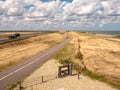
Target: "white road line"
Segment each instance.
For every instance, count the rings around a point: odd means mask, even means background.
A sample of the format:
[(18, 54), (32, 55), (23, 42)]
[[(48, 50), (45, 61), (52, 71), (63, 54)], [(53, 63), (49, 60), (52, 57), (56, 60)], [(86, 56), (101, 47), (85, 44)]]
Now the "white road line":
[(0, 77), (0, 81), (8, 77), (21, 70), (27, 67), (36, 62), (41, 58), (49, 54), (58, 48), (60, 47), (56, 47), (47, 53), (36, 59), (35, 60), (30, 62), (26, 65), (18, 69), (11, 73), (10, 73), (7, 75), (1, 78)]
[(0, 80), (2, 80), (12, 75), (13, 73), (14, 72), (10, 73), (7, 75), (1, 78)]
[(25, 68), (27, 66), (24, 66), (14, 71), (14, 73), (15, 73)]
[(26, 66), (26, 67), (34, 63), (34, 61), (31, 62), (24, 66)]

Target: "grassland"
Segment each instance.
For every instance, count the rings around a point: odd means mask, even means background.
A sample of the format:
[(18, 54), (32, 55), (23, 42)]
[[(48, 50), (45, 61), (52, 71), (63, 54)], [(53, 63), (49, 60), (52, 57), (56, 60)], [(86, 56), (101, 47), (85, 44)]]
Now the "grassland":
[[(12, 64), (15, 60), (19, 62), (19, 61), (24, 60), (27, 58), (29, 58), (34, 55), (56, 44), (65, 39), (66, 35), (70, 36), (73, 38), (72, 41), (59, 52), (53, 57), (55, 59), (60, 62), (66, 60), (70, 60), (78, 66), (77, 70), (80, 67), (82, 67), (81, 61), (75, 57), (78, 51), (78, 44), (80, 45), (81, 46), (80, 49), (82, 56), (83, 54), (83, 59), (84, 63), (86, 66), (87, 70), (84, 71), (83, 74), (88, 76), (92, 79), (98, 80), (104, 82), (113, 86), (119, 89), (120, 89), (120, 42), (112, 41), (106, 39), (106, 38), (110, 38), (112, 37), (103, 36), (103, 37), (98, 35), (86, 33), (71, 32), (67, 32), (69, 33), (63, 35), (63, 34), (54, 33), (40, 37), (35, 38), (35, 37), (24, 41), (13, 43), (12, 42), (8, 44), (4, 45), (4, 47), (0, 46), (1, 50), (2, 50), (3, 56), (1, 53), (0, 60), (0, 61), (4, 60), (4, 61), (6, 60), (5, 58), (1, 59), (1, 56), (4, 57), (7, 56), (7, 60), (9, 58), (9, 61), (5, 61), (10, 63), (7, 64), (7, 67), (8, 66)], [(23, 55), (23, 56), (20, 57), (24, 58), (22, 59), (16, 56), (19, 56), (19, 55)], [(10, 51), (11, 46), (15, 46), (13, 50), (13, 47)], [(16, 57), (16, 59), (14, 59), (13, 60), (13, 56)], [(81, 41), (78, 43), (78, 38)], [(16, 52), (19, 52), (19, 54), (17, 55)], [(10, 59), (12, 56), (12, 60), (10, 60)], [(31, 54), (30, 52), (32, 52), (32, 56)], [(14, 53), (14, 54), (12, 53), (13, 51)], [(20, 59), (18, 60), (17, 60), (18, 58)], [(1, 66), (3, 64), (2, 62)], [(28, 56), (30, 57), (25, 57)], [(39, 51), (38, 49), (39, 47)], [(23, 54), (27, 54), (25, 55)], [(35, 41), (37, 42), (34, 42)], [(16, 46), (17, 45), (19, 46)], [(8, 49), (9, 47), (9, 50)], [(9, 55), (8, 53), (9, 52)], [(6, 53), (8, 54), (5, 54)]]
[[(53, 57), (54, 59), (62, 64), (63, 64), (69, 61), (73, 62), (75, 65), (75, 69), (79, 71), (83, 67), (80, 59), (76, 57), (78, 50), (78, 45), (80, 45), (80, 50), (83, 57), (84, 64), (86, 65), (86, 70), (84, 70), (81, 72), (84, 76), (88, 76), (85, 83), (84, 79), (85, 80), (86, 77), (84, 77), (78, 81), (80, 81), (79, 83), (75, 78), (76, 77), (69, 77), (61, 79), (54, 80), (44, 84), (40, 84), (36, 86), (33, 86), (33, 88), (37, 89), (41, 87), (41, 88), (45, 88), (42, 90), (47, 90), (45, 89), (51, 87), (54, 88), (52, 86), (60, 85), (63, 83), (73, 82), (72, 83), (73, 87), (65, 86), (66, 87), (70, 89), (68, 90), (71, 90), (71, 88), (75, 88), (76, 85), (82, 83), (81, 85), (89, 89), (85, 89), (85, 90), (89, 90), (91, 87), (94, 88), (96, 87), (96, 90), (100, 85), (101, 89), (99, 87), (100, 90), (114, 90), (116, 89), (107, 87), (110, 85), (111, 85), (117, 88), (118, 89), (120, 89), (119, 73), (120, 71), (119, 67), (120, 61), (119, 63), (120, 58), (119, 54), (120, 49), (119, 45), (120, 43), (118, 42), (106, 40), (107, 37), (105, 37), (97, 36), (93, 34), (85, 33), (70, 32), (66, 34), (70, 36), (73, 38), (72, 41), (61, 50)], [(28, 77), (31, 81), (32, 80), (30, 77), (36, 77), (36, 75), (41, 74), (41, 70), (38, 70), (29, 77)], [(48, 66), (51, 67), (53, 63), (51, 62), (52, 63), (45, 66), (43, 65), (44, 66), (44, 70), (42, 70), (45, 74), (46, 72), (43, 71), (49, 70)], [(102, 82), (107, 82), (105, 83), (109, 84), (108, 86), (105, 84), (106, 85), (105, 87), (103, 83), (101, 85), (97, 83), (100, 81)], [(89, 76), (92, 80), (89, 82), (93, 84), (91, 85), (89, 84), (88, 86), (89, 80), (88, 78)], [(77, 86), (77, 89), (74, 90), (80, 90), (81, 86)], [(55, 67), (53, 67), (54, 69), (51, 68), (52, 71), (54, 71)], [(90, 85), (90, 88), (88, 88), (89, 86)], [(102, 89), (103, 88), (105, 88), (107, 89)], [(58, 72), (56, 71), (55, 71), (56, 73)], [(75, 79), (75, 83), (74, 80), (74, 78)], [(79, 38), (79, 43), (78, 41)], [(58, 81), (60, 80), (61, 82)], [(100, 80), (98, 81), (95, 80)], [(39, 69), (41, 69), (40, 67)], [(93, 90), (92, 88), (91, 90)], [(58, 67), (57, 68), (58, 70)], [(84, 85), (83, 83), (84, 82)]]
[[(72, 47), (67, 46), (61, 51), (56, 55), (55, 59), (61, 60), (62, 59), (65, 57), (65, 59), (64, 60), (66, 60), (66, 58), (70, 58), (71, 56), (72, 62), (76, 64), (77, 65), (77, 69), (81, 69), (80, 68), (82, 65), (80, 61), (81, 60), (76, 59), (75, 56), (78, 50), (78, 38), (80, 39), (80, 43), (79, 43), (81, 47), (80, 49), (82, 53), (83, 57), (83, 60), (85, 65), (87, 69), (82, 73), (88, 76), (93, 79), (96, 79), (100, 81), (106, 82), (106, 83), (111, 85), (119, 89), (120, 89), (120, 56), (120, 42), (114, 41), (110, 41), (105, 39), (108, 38), (110, 38), (110, 36), (108, 37), (100, 36), (92, 34), (87, 33), (69, 32), (69, 35), (74, 39), (69, 43), (72, 44)], [(68, 56), (66, 57), (64, 56)]]
[[(78, 37), (81, 41), (80, 43), (81, 47), (81, 51), (83, 55), (83, 60), (86, 66), (87, 70), (85, 73), (89, 76), (95, 79), (97, 79), (101, 81), (103, 81), (107, 83), (120, 89), (120, 60), (119, 62), (120, 58), (120, 42), (114, 41), (110, 41), (105, 39), (107, 38), (111, 38), (109, 37), (103, 37), (89, 34), (79, 33), (72, 32), (71, 34), (74, 38), (73, 39), (74, 46), (76, 43), (76, 49), (77, 47), (77, 39)], [(77, 62), (79, 63), (78, 59)]]
[(120, 36), (115, 36), (115, 38), (120, 38)]
[(46, 49), (47, 49), (63, 41), (64, 39), (65, 41), (66, 36), (65, 36), (61, 34), (56, 33), (52, 33), (50, 34), (41, 36), (33, 37), (26, 39), (22, 40), (18, 40), (16, 41), (3, 44), (0, 44), (0, 71), (8, 67), (16, 64), (22, 61), (26, 60), (31, 57), (45, 50)]
[(57, 53), (55, 55), (53, 58), (57, 60), (63, 60), (71, 58), (73, 58), (75, 50), (74, 51), (74, 47), (73, 44), (70, 43), (67, 45)]

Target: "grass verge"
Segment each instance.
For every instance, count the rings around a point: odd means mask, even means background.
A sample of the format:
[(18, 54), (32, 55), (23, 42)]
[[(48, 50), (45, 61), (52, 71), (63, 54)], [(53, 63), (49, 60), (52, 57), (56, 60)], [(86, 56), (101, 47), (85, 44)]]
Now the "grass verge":
[(20, 83), (18, 82), (16, 83), (15, 83), (7, 87), (6, 90), (12, 90)]
[(0, 40), (0, 44), (3, 44), (11, 42), (23, 40), (29, 38), (27, 37), (23, 37), (21, 38), (9, 39), (1, 41)]
[(5, 65), (0, 65), (0, 71), (4, 70), (5, 69), (10, 66), (11, 66), (16, 64), (18, 64), (13, 61), (8, 61), (10, 62)]
[(84, 70), (82, 73), (90, 78), (94, 80), (98, 80), (102, 82), (106, 82), (105, 83), (112, 86), (113, 87), (118, 89), (119, 90), (120, 90), (120, 83), (114, 81), (108, 78), (107, 78), (104, 76), (96, 74), (88, 70)]
[[(53, 40), (49, 41), (45, 41), (41, 42), (44, 43), (50, 46), (50, 47), (54, 47), (52, 46), (59, 44), (61, 42), (57, 42)], [(63, 42), (65, 40), (60, 41)]]
[(120, 40), (120, 36), (115, 36), (115, 38), (119, 38)]
[[(100, 75), (92, 72), (87, 69), (83, 69), (82, 67), (77, 64), (75, 64), (74, 67), (75, 70), (79, 72), (80, 71), (82, 71), (82, 74), (86, 76), (87, 76), (93, 80), (97, 80), (105, 83), (112, 86), (113, 87), (118, 89), (119, 90), (120, 90), (120, 83), (117, 82), (105, 77), (105, 76)], [(75, 52), (73, 44), (69, 44), (66, 46), (56, 54), (53, 58), (57, 59), (57, 61), (58, 59), (60, 63), (63, 64), (69, 61), (71, 59), (69, 58), (73, 56), (74, 58), (73, 54), (74, 56), (74, 52)], [(65, 60), (67, 61), (62, 61)]]
[[(7, 87), (7, 90), (12, 90), (17, 87), (18, 85), (20, 85), (21, 82), (22, 82), (22, 80), (24, 80), (25, 78), (28, 77), (30, 74), (22, 79), (23, 79)], [(45, 43), (45, 44), (48, 44), (51, 47), (64, 41), (66, 38), (63, 38), (61, 41), (45, 41), (41, 43)], [(8, 65), (8, 66), (13, 65), (17, 63), (11, 62)], [(70, 48), (72, 45), (70, 45)], [(6, 67), (5, 67), (6, 68)], [(19, 88), (19, 87), (18, 87)], [(21, 88), (22, 88), (22, 87)], [(16, 90), (17, 90), (17, 89)], [(19, 90), (19, 89), (18, 89)], [(21, 89), (20, 89), (21, 90)]]
[(74, 46), (74, 45), (70, 43), (67, 45), (57, 53), (53, 56), (54, 59), (59, 60), (60, 64), (63, 60), (65, 60), (69, 59), (73, 57), (75, 51)]

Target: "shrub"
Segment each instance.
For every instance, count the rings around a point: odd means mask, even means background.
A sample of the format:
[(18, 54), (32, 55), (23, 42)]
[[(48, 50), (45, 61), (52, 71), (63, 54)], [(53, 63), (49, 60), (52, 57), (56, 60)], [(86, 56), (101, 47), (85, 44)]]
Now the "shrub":
[(60, 62), (60, 63), (64, 65), (69, 65), (67, 64), (72, 63), (71, 59), (69, 58), (67, 59), (58, 61)]
[(81, 52), (79, 51), (75, 57), (77, 59), (82, 60), (83, 58), (83, 56)]

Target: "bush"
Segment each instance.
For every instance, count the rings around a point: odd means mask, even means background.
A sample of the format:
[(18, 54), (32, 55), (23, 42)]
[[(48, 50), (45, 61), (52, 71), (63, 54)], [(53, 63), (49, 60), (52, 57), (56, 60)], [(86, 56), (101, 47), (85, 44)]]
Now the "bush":
[(69, 59), (61, 60), (59, 62), (64, 65), (69, 65), (67, 64), (72, 63), (70, 57)]
[(81, 52), (79, 51), (75, 57), (77, 59), (82, 60), (83, 58), (83, 56)]

